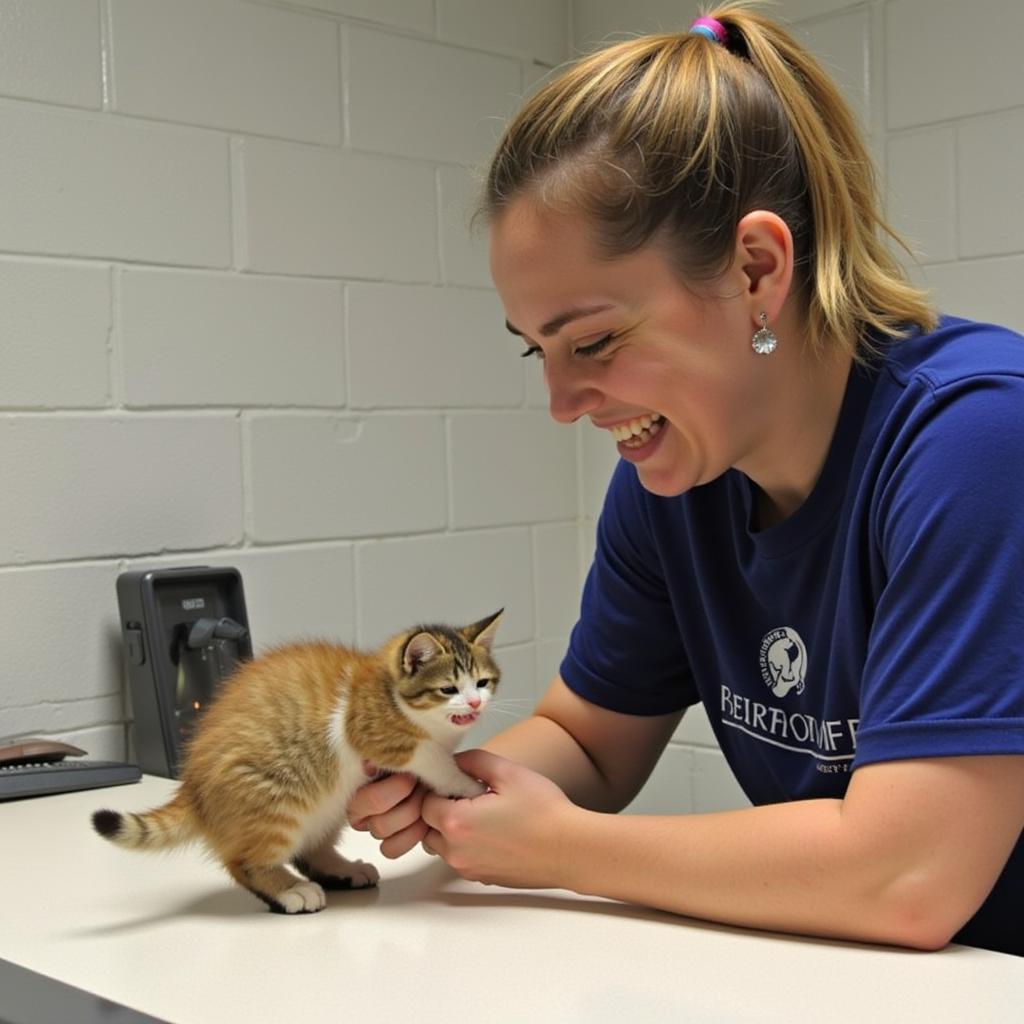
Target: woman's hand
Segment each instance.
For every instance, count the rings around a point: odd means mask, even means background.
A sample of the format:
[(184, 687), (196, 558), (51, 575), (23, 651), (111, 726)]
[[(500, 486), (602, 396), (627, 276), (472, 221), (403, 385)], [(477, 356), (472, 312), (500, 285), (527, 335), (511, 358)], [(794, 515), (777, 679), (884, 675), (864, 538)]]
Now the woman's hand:
[(516, 763), (483, 750), (473, 750), (456, 755), (457, 764), (465, 772), (483, 782), (491, 791), (479, 797), (455, 801), (428, 792), (421, 804), (422, 823), (430, 827), (423, 841), (424, 848), (441, 856), (458, 874), (470, 880), (521, 888), (566, 887), (571, 856), (570, 826), (576, 816), (588, 813), (574, 806), (557, 786), (547, 778)]
[(423, 800), (428, 789), (413, 776), (405, 773), (391, 775), (369, 783), (358, 790), (348, 804), (348, 816), (351, 827), (361, 831), (367, 831), (382, 843), (380, 848), (383, 855), (390, 859), (398, 858), (413, 848), (425, 838), (429, 830), (421, 815)]

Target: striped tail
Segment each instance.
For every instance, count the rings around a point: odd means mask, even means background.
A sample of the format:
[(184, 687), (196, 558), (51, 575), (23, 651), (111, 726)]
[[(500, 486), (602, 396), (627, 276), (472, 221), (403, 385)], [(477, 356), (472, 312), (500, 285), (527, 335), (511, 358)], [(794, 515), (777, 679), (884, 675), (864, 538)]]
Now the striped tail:
[(188, 802), (179, 794), (170, 803), (145, 813), (122, 813), (105, 809), (96, 811), (92, 817), (92, 824), (97, 833), (117, 845), (128, 849), (147, 850), (164, 850), (183, 844), (197, 836)]

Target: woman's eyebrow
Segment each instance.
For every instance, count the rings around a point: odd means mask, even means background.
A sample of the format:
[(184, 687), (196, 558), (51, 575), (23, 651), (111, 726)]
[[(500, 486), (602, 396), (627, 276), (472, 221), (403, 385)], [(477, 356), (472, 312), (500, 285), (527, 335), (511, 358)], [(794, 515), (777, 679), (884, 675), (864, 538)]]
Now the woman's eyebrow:
[[(553, 318), (540, 327), (539, 334), (544, 337), (550, 337), (556, 334), (567, 324), (574, 321), (612, 308), (610, 304), (591, 307), (575, 308), (562, 313)], [(514, 326), (506, 319), (505, 326), (510, 333), (522, 337), (522, 332)]]

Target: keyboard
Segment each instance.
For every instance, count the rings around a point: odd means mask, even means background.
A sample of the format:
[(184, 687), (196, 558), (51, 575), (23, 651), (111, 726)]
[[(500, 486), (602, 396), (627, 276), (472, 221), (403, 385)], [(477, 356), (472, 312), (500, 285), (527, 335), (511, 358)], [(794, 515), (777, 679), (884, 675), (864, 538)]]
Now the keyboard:
[(24, 763), (0, 766), (0, 800), (6, 800), (127, 784), (141, 781), (142, 771), (137, 765), (111, 761), (62, 760), (54, 762)]

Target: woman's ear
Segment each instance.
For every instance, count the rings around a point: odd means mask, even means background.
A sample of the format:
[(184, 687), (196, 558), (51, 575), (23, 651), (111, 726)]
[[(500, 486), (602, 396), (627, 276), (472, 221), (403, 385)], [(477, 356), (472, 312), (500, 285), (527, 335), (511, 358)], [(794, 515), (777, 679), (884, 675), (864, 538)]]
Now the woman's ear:
[(775, 213), (764, 210), (754, 210), (744, 216), (738, 223), (734, 266), (742, 277), (741, 282), (750, 301), (752, 319), (756, 322), (761, 312), (765, 312), (770, 322), (777, 317), (789, 293), (794, 273), (794, 249), (791, 231), (785, 221)]

